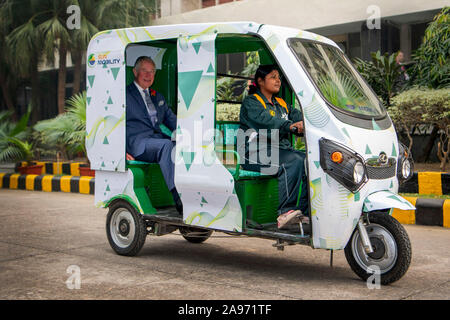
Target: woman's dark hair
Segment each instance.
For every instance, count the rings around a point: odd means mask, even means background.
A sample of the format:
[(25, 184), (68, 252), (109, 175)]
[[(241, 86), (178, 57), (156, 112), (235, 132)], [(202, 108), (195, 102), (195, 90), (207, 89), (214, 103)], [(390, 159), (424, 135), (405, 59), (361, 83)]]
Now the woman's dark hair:
[(271, 64), (269, 65), (260, 65), (256, 71), (254, 79), (254, 83), (253, 83), (249, 86), (249, 90), (248, 94), (254, 94), (259, 87), (258, 83), (258, 79), (261, 78), (264, 80), (266, 76), (274, 70), (280, 71), (279, 70), (276, 64)]

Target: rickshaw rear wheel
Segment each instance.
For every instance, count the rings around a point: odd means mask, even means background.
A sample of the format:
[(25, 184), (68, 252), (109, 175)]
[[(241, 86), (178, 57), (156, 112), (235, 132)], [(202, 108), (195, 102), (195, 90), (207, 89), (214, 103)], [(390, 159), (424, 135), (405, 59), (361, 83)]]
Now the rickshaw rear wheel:
[(371, 277), (380, 276), (380, 284), (386, 285), (394, 282), (400, 279), (407, 271), (411, 262), (412, 253), (410, 240), (406, 231), (402, 225), (395, 219), (385, 212), (371, 212), (369, 215), (370, 224), (365, 226), (367, 230), (374, 252), (366, 254), (362, 245), (358, 229), (357, 227), (345, 248), (345, 256), (351, 268), (362, 280), (366, 281)]
[(124, 200), (119, 200), (112, 203), (109, 207), (106, 222), (106, 230), (108, 241), (115, 252), (120, 255), (129, 256), (133, 256), (137, 255), (144, 245), (147, 233), (145, 223), (140, 213), (130, 204)]
[(188, 227), (179, 227), (179, 230), (182, 236), (188, 241), (192, 243), (201, 243), (207, 240), (211, 235), (213, 231), (198, 228)]

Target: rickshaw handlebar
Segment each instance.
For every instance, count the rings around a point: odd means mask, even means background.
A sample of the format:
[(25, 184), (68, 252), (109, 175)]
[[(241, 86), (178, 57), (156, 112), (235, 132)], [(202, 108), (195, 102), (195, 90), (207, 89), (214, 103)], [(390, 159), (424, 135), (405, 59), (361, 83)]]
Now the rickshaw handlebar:
[(299, 133), (297, 128), (295, 127), (294, 127), (290, 129), (290, 132), (295, 135), (299, 137), (303, 137), (304, 135), (303, 131), (302, 133)]

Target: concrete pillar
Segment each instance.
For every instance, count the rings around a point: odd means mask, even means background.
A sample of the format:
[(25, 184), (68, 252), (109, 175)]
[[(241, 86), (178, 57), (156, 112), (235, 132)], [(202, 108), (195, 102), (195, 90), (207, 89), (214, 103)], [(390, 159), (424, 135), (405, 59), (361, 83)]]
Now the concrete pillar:
[(171, 1), (173, 0), (161, 0), (160, 4), (161, 8), (161, 17), (167, 17), (172, 15), (171, 8)]
[(404, 54), (404, 61), (410, 61), (411, 59), (411, 26), (408, 24), (402, 24), (400, 27), (400, 49)]
[(181, 9), (181, 13), (187, 12), (200, 9), (202, 8), (202, 0), (183, 0), (182, 3)]
[(375, 29), (377, 28), (369, 29), (365, 22), (361, 25), (361, 31), (360, 35), (361, 39), (361, 59), (371, 61), (371, 52), (375, 52), (380, 50), (381, 44), (381, 29)]

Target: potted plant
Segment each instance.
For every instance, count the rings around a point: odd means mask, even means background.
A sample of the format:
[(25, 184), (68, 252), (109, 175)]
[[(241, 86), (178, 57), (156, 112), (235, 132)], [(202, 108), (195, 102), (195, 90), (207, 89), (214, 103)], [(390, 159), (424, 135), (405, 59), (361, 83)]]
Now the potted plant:
[(31, 161), (33, 156), (32, 149), (32, 144), (26, 141), (29, 129), (27, 125), (31, 111), (31, 107), (29, 106), (27, 113), (25, 113), (17, 123), (9, 122), (10, 112), (0, 112), (0, 162), (24, 160), (28, 163), (24, 166), (18, 167), (18, 171), (22, 174), (36, 174), (40, 175), (42, 172), (43, 165), (37, 165)]

